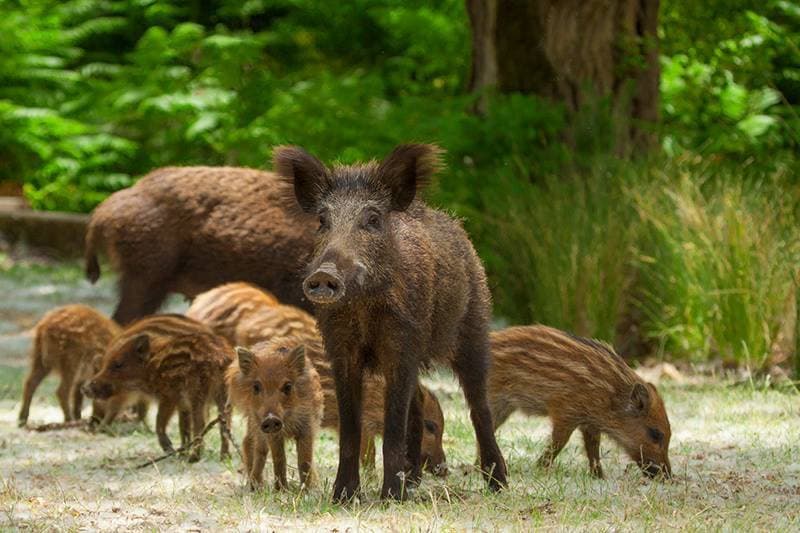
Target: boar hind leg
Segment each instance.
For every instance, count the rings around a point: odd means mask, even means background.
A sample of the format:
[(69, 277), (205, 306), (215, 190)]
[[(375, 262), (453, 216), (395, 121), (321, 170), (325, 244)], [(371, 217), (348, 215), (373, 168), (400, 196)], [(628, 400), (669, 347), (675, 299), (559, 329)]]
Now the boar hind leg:
[(169, 452), (174, 451), (173, 445), (166, 432), (167, 424), (174, 413), (176, 408), (176, 402), (172, 399), (163, 399), (159, 404), (156, 419), (156, 434), (160, 445), (165, 452)]
[(316, 475), (313, 463), (313, 449), (315, 436), (313, 431), (307, 430), (296, 438), (298, 469), (300, 477), (301, 487), (308, 488), (315, 486), (316, 482)]
[(62, 372), (62, 378), (56, 393), (59, 403), (64, 414), (65, 421), (69, 421), (73, 420), (73, 411), (70, 405), (74, 380), (74, 373), (70, 371), (64, 370)]
[(581, 431), (587, 456), (589, 461), (590, 473), (601, 480), (604, 476), (600, 462), (600, 432), (592, 429), (583, 427)]
[(575, 429), (575, 426), (555, 418), (553, 418), (553, 426), (551, 440), (544, 452), (537, 462), (538, 466), (548, 468), (552, 465), (557, 456), (565, 446)]
[(80, 420), (82, 415), (83, 397), (81, 390), (81, 383), (73, 383), (71, 394), (72, 402), (72, 415), (74, 420)]
[(409, 406), (406, 439), (406, 459), (409, 470), (409, 477), (408, 479), (411, 483), (418, 484), (421, 479), (422, 473), (421, 459), (422, 447), (423, 430), (422, 389), (418, 387), (413, 395)]
[(362, 463), (365, 468), (374, 468), (375, 466), (376, 455), (375, 440), (375, 435), (362, 432), (360, 454)]
[(33, 395), (35, 391), (49, 372), (41, 363), (40, 358), (36, 357), (33, 360), (33, 365), (30, 372), (25, 381), (23, 391), (22, 405), (18, 417), (18, 425), (23, 426), (26, 424), (29, 416), (29, 411)]
[(192, 427), (191, 418), (191, 413), (188, 409), (182, 408), (179, 411), (179, 430), (181, 441), (181, 446), (183, 449), (187, 449), (191, 443), (191, 431)]
[(507, 485), (507, 474), (506, 465), (495, 438), (492, 416), (487, 399), (487, 385), (486, 378), (489, 361), (489, 351), (485, 327), (467, 323), (462, 332), (460, 350), (452, 366), (461, 384), (470, 412), (470, 416), (476, 435), (482, 472), (491, 490), (498, 491)]
[(126, 325), (134, 320), (156, 312), (164, 301), (168, 293), (168, 284), (166, 280), (171, 272), (166, 273), (166, 275), (153, 280), (152, 275), (145, 272), (134, 276), (123, 273), (120, 278), (119, 285), (119, 293), (120, 299), (112, 318), (121, 325)]

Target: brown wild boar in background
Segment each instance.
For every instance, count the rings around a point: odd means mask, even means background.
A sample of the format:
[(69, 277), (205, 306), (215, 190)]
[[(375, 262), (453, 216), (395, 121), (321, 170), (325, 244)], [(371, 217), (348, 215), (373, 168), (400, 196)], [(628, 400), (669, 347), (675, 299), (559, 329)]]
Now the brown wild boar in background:
[(486, 377), (489, 363), (488, 326), (490, 314), (490, 296), (482, 264), (461, 225), (446, 214), (427, 207), (417, 195), (439, 165), (439, 150), (432, 146), (415, 144), (398, 146), (383, 162), (329, 168), (299, 147), (276, 148), (273, 168), (293, 184), (296, 201), (301, 209), (318, 217), (319, 226), (303, 289), (313, 303), (328, 357), (332, 363), (340, 421), (339, 465), (333, 489), (336, 500), (346, 500), (356, 495), (360, 487), (359, 456), (361, 439), (362, 385), (365, 373), (375, 371), (386, 379), (383, 446), (384, 476), (381, 497), (404, 498), (406, 480), (416, 484), (421, 474), (422, 408), (418, 385), (418, 372), (430, 359), (449, 362), (461, 382), (470, 411), (480, 450), (481, 464), (491, 489), (498, 490), (506, 483), (506, 466), (495, 440), (486, 394)]
[[(325, 408), (322, 426), (338, 431), (338, 409), (331, 369), (321, 345), (321, 338), (313, 316), (296, 307), (265, 302), (263, 292), (256, 288), (239, 290), (235, 287), (243, 284), (232, 283), (202, 294), (195, 299), (187, 314), (207, 324), (218, 333), (227, 332), (232, 343), (247, 347), (261, 342), (285, 338), (302, 339), (307, 342), (307, 354), (311, 359), (320, 375), (325, 396)], [(443, 475), (447, 473), (446, 460), (442, 445), (444, 419), (438, 400), (426, 387), (420, 386), (423, 397), (423, 410), (424, 422), (421, 460), (426, 469), (434, 474)], [(383, 434), (383, 399), (385, 384), (380, 376), (370, 375), (365, 377), (364, 388), (365, 407), (362, 414), (362, 460), (373, 466), (375, 453), (374, 444), (375, 437)]]
[[(172, 444), (166, 432), (166, 427), (175, 410), (179, 410), (179, 422), (182, 445), (186, 446), (204, 430), (206, 423), (206, 405), (211, 401), (215, 402), (219, 416), (224, 416), (227, 397), (224, 381), (224, 371), (233, 359), (233, 348), (225, 339), (215, 334), (203, 324), (181, 315), (156, 315), (134, 322), (114, 339), (103, 357), (101, 370), (91, 379), (87, 389), (95, 398), (107, 399), (119, 391), (136, 391), (152, 396), (159, 402), (156, 420), (156, 434), (163, 451), (173, 451)], [(228, 456), (228, 443), (220, 423), (222, 457)], [(188, 457), (190, 461), (199, 460), (203, 446), (195, 446)]]
[(276, 341), (257, 344), (251, 349), (236, 347), (238, 358), (227, 371), (226, 378), (231, 404), (245, 415), (247, 422), (247, 429), (242, 448), (246, 472), (251, 489), (261, 488), (263, 481), (263, 471), (268, 454), (272, 451), (276, 490), (287, 488), (285, 445), (285, 439), (290, 438), (296, 441), (301, 486), (312, 486), (315, 482), (315, 473), (313, 463), (313, 445), (322, 418), (323, 400), (318, 375), (311, 362), (307, 359), (302, 340), (280, 339)]
[(119, 276), (120, 299), (112, 318), (124, 325), (135, 319), (156, 312), (169, 292), (179, 292), (190, 298), (228, 281), (247, 281), (271, 291), (280, 301), (311, 309), (303, 297), (301, 272), (313, 243), (313, 220), (284, 208), (285, 186), (273, 173), (244, 168), (222, 167), (170, 167), (156, 170), (143, 177), (132, 187), (113, 194), (94, 210), (87, 230), (85, 255), (87, 277), (93, 282), (101, 275), (96, 251), (104, 250)]
[(275, 296), (260, 288), (249, 283), (239, 282), (232, 282), (211, 289), (196, 296), (185, 314), (189, 317), (208, 326), (216, 333), (224, 337), (233, 344), (241, 344), (236, 341), (235, 334), (237, 325), (244, 319), (264, 308), (272, 307), (281, 304)]
[[(43, 379), (54, 369), (61, 375), (61, 381), (57, 391), (57, 396), (66, 421), (81, 419), (83, 396), (81, 387), (93, 374), (93, 363), (97, 357), (102, 355), (115, 335), (121, 330), (119, 326), (99, 312), (85, 305), (67, 305), (50, 311), (40, 320), (35, 328), (31, 357), (31, 368), (24, 385), (22, 403), (18, 419), (19, 426), (24, 426), (27, 422), (33, 394)], [(103, 419), (107, 416), (105, 402), (95, 401), (93, 405), (93, 416)], [(113, 407), (108, 411), (119, 410), (130, 403), (127, 398), (121, 396), (110, 399)]]
[(541, 466), (549, 466), (564, 446), (576, 428), (581, 430), (592, 475), (603, 478), (599, 448), (601, 434), (605, 434), (619, 444), (634, 461), (651, 477), (659, 474), (672, 475), (668, 454), (671, 429), (663, 401), (654, 386), (643, 381), (610, 346), (598, 341), (577, 337), (549, 327), (537, 325), (510, 328), (492, 333), (490, 337), (493, 357), (489, 381), (489, 400), (496, 429), (515, 411), (519, 410), (529, 415), (549, 416), (553, 425), (551, 442), (539, 461)]

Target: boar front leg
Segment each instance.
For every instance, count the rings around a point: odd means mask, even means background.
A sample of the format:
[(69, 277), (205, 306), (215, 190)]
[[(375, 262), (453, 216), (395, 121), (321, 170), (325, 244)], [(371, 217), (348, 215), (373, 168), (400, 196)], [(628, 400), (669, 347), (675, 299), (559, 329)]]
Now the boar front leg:
[(249, 484), (251, 490), (259, 490), (263, 485), (263, 471), (268, 455), (269, 449), (266, 437), (259, 429), (252, 432), (248, 431), (248, 437), (250, 437), (250, 469), (248, 470)]
[(307, 428), (296, 437), (297, 454), (298, 464), (298, 469), (300, 476), (301, 487), (306, 488), (313, 487), (316, 483), (316, 474), (313, 463), (313, 451), (315, 434), (311, 429)]
[(422, 404), (422, 389), (418, 385), (413, 393), (408, 412), (408, 417), (406, 437), (406, 458), (409, 474), (408, 481), (413, 484), (418, 484), (422, 477), (421, 454), (424, 418)]
[(282, 490), (288, 488), (286, 473), (287, 469), (285, 450), (285, 441), (283, 433), (281, 432), (277, 434), (270, 434), (267, 438), (270, 451), (273, 457), (273, 466), (275, 481), (275, 490)]
[(590, 473), (595, 477), (603, 480), (604, 474), (600, 462), (600, 441), (601, 437), (600, 432), (590, 428), (582, 427), (581, 431), (584, 443), (585, 450), (589, 461)]
[(361, 430), (361, 398), (363, 371), (355, 354), (341, 353), (328, 353), (329, 358), (333, 363), (334, 377), (339, 415), (339, 462), (336, 477), (334, 483), (333, 498), (338, 501), (348, 501), (356, 495), (360, 488), (359, 456), (360, 452)]
[(177, 404), (176, 400), (173, 398), (163, 398), (159, 403), (156, 418), (156, 434), (160, 445), (165, 452), (171, 452), (175, 450), (167, 434), (166, 429), (168, 423), (175, 411)]
[[(414, 359), (408, 354), (398, 353), (396, 354), (384, 354), (385, 360), (394, 361), (394, 368), (390, 369), (386, 378), (384, 413), (383, 457), (384, 467), (384, 475), (381, 498), (406, 499), (406, 444), (408, 420), (411, 401), (417, 384), (417, 372)], [(415, 462), (419, 465), (419, 452)]]

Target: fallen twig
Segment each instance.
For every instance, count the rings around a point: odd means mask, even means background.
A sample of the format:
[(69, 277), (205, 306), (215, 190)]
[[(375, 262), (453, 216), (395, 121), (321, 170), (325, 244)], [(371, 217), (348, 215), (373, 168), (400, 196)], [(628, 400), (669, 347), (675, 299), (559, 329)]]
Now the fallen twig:
[(35, 425), (26, 425), (25, 429), (32, 431), (41, 432), (78, 428), (88, 428), (89, 422), (86, 420), (80, 419), (82, 420), (77, 420), (55, 423), (50, 423)]

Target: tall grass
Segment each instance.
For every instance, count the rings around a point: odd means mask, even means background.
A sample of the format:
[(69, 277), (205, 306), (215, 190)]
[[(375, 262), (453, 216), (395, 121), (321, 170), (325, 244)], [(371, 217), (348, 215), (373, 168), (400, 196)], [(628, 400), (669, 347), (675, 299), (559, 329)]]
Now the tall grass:
[(731, 167), (718, 162), (685, 159), (636, 163), (606, 162), (586, 171), (534, 184), (520, 178), (504, 178), (491, 184), (491, 196), (485, 203), (490, 211), (479, 224), (491, 230), (480, 233), (480, 247), (488, 266), (497, 314), (514, 323), (541, 322), (582, 334), (614, 341), (643, 340), (620, 337), (621, 325), (634, 319), (637, 332), (657, 351), (670, 357), (696, 361), (715, 359), (760, 367), (769, 356), (778, 331), (795, 318), (787, 314), (800, 264), (800, 236), (797, 212), (800, 189), (789, 180), (791, 173), (780, 165), (770, 172)]
[(640, 284), (636, 297), (646, 317), (644, 327), (647, 335), (659, 341), (659, 345), (672, 356), (700, 360), (715, 357), (760, 366), (769, 355), (772, 344), (784, 318), (787, 300), (794, 291), (794, 281), (800, 260), (800, 237), (797, 233), (797, 189), (779, 175), (751, 177), (747, 172), (714, 169), (708, 166), (687, 169), (675, 165), (656, 175), (653, 180), (629, 191), (643, 230), (637, 245), (636, 261)]
[(615, 328), (624, 309), (626, 292), (631, 282), (631, 254), (636, 228), (632, 221), (636, 213), (626, 205), (623, 187), (624, 178), (612, 171), (591, 172), (588, 176), (571, 175), (567, 177), (546, 179), (542, 184), (521, 183), (507, 187), (508, 195), (502, 212), (494, 213), (491, 220), (493, 253), (489, 265), (498, 312), (517, 322), (542, 322), (581, 334), (607, 339), (614, 339)]

